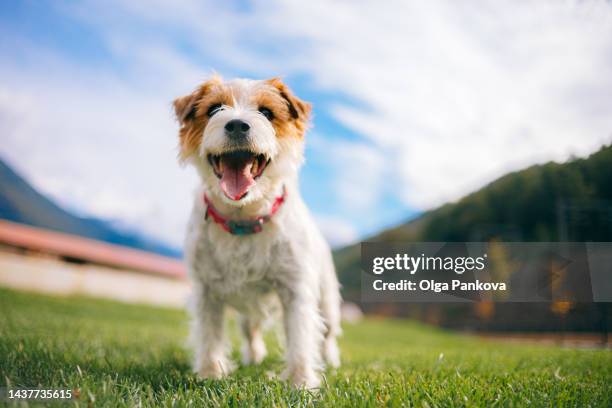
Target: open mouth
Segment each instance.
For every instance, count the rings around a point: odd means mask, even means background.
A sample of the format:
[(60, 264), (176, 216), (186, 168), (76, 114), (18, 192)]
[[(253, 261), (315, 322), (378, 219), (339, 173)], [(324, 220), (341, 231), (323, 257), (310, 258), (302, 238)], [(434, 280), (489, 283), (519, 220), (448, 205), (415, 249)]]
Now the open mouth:
[(270, 161), (264, 154), (259, 154), (249, 151), (234, 151), (220, 154), (209, 154), (208, 159), (216, 176), (220, 179), (220, 186), (227, 197), (235, 201), (238, 201), (246, 196), (251, 186), (255, 184), (257, 178), (260, 177)]

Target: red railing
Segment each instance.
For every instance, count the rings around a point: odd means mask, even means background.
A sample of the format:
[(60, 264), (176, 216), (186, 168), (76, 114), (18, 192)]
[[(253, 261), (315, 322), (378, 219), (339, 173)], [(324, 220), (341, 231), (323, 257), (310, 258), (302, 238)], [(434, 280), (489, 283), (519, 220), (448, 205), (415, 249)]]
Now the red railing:
[(110, 266), (122, 269), (127, 269), (181, 279), (185, 278), (185, 268), (180, 260), (159, 255), (148, 252), (107, 243), (77, 236), (0, 220), (0, 243), (7, 245), (80, 260), (87, 262)]

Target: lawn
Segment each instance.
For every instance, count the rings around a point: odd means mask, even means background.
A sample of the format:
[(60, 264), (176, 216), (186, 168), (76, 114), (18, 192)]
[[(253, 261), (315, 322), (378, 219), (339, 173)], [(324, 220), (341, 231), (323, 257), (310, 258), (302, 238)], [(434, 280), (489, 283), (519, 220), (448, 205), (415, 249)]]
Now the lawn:
[(326, 372), (326, 385), (317, 393), (295, 390), (273, 378), (282, 369), (281, 352), (275, 336), (270, 336), (271, 354), (260, 367), (241, 367), (225, 381), (200, 381), (190, 371), (188, 350), (184, 347), (187, 331), (187, 317), (183, 311), (74, 297), (59, 298), (0, 290), (0, 385), (15, 388), (33, 387), (78, 389), (80, 396), (75, 402), (83, 406), (152, 406), (347, 406), (520, 406), (528, 404), (536, 406), (612, 406), (612, 353), (608, 350), (581, 350), (511, 344), (482, 340), (434, 329), (413, 322), (369, 319), (355, 325), (345, 325), (341, 344), (344, 365), (336, 372)]

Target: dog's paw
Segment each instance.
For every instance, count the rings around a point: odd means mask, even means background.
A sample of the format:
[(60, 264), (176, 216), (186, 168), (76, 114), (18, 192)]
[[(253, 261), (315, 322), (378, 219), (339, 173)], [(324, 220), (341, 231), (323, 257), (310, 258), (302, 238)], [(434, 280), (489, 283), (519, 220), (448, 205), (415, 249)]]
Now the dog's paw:
[(338, 368), (340, 365), (340, 352), (335, 338), (331, 338), (325, 340), (323, 347), (323, 354), (325, 361), (330, 367), (334, 368)]
[(220, 379), (230, 374), (235, 368), (233, 363), (226, 358), (213, 360), (205, 361), (197, 365), (195, 370), (199, 377), (203, 379)]
[(296, 369), (287, 368), (281, 375), (281, 379), (289, 382), (297, 388), (314, 389), (318, 389), (321, 383), (321, 379), (314, 370), (310, 369), (306, 369), (302, 368)]

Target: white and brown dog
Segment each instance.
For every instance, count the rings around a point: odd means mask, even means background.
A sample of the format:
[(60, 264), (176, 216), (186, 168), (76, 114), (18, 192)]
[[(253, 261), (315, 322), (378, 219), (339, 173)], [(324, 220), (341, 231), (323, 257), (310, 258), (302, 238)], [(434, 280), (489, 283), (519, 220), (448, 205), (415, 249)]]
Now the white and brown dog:
[(198, 87), (192, 94), (176, 99), (173, 103), (180, 126), (180, 159), (195, 166), (202, 181), (190, 219), (185, 251), (187, 264), (194, 291), (192, 336), (195, 348), (195, 369), (203, 378), (219, 378), (229, 373), (233, 366), (228, 358), (228, 344), (224, 336), (224, 309), (229, 305), (240, 313), (244, 344), (242, 351), (243, 363), (260, 363), (266, 354), (262, 331), (276, 304), (282, 306), (286, 340), (286, 369), (283, 376), (297, 386), (316, 387), (320, 384), (319, 370), (323, 367), (323, 360), (332, 366), (339, 366), (339, 353), (336, 338), (340, 332), (340, 294), (329, 247), (320, 233), (299, 194), (298, 171), (303, 160), (304, 142), (311, 106), (296, 97), (279, 79), (265, 80), (238, 79), (226, 82), (216, 76)]

